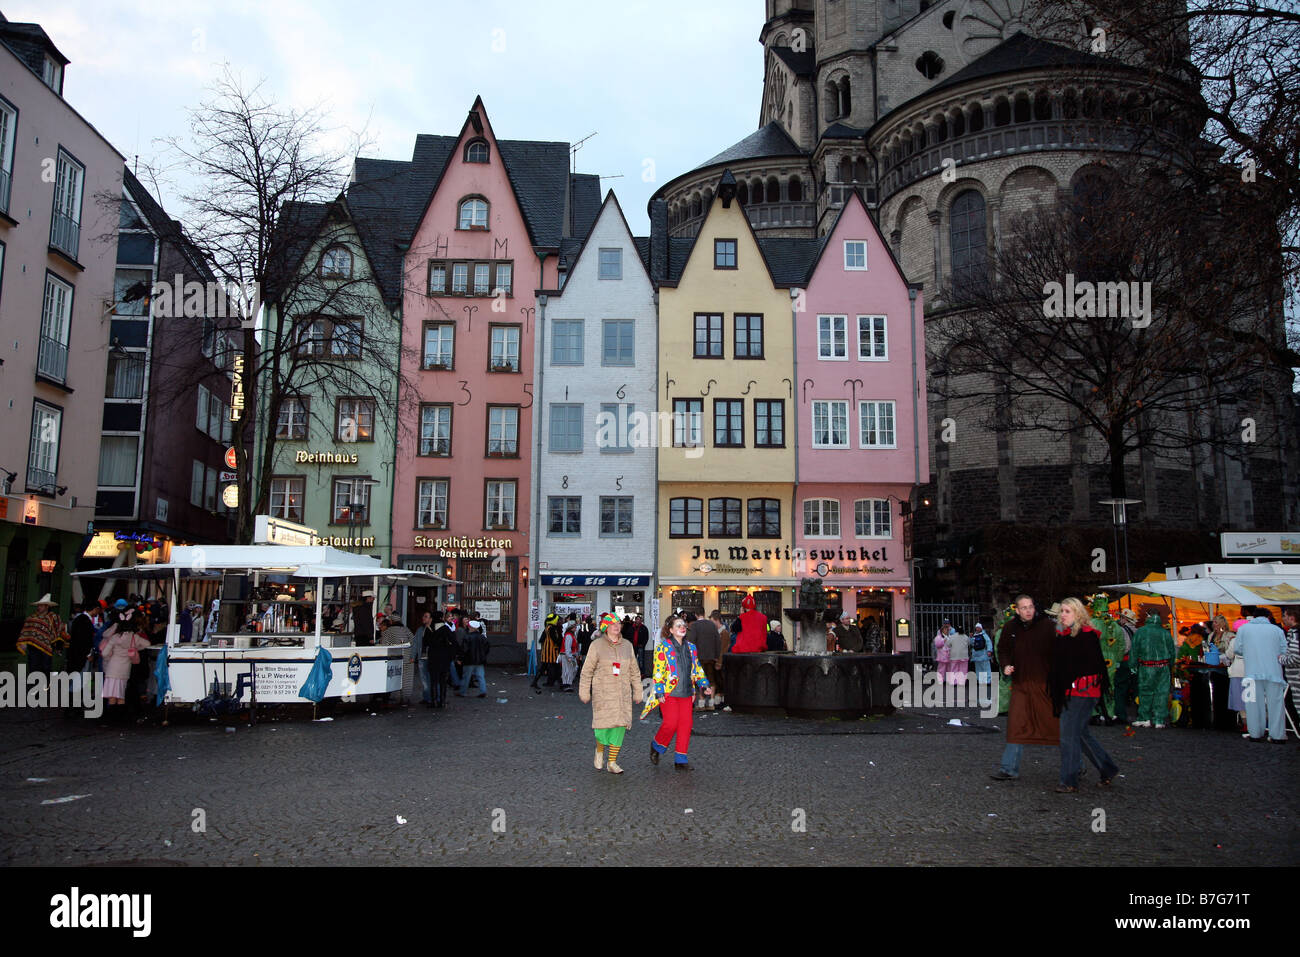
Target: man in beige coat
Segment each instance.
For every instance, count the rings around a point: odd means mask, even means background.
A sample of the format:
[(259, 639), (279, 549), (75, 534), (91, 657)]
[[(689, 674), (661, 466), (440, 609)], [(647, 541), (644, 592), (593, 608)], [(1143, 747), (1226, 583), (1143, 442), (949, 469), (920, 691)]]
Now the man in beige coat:
[(593, 703), (593, 727), (597, 743), (593, 767), (599, 770), (604, 766), (606, 749), (608, 749), (608, 771), (617, 774), (624, 773), (617, 761), (626, 731), (632, 726), (633, 705), (642, 703), (643, 695), (640, 673), (632, 644), (621, 637), (621, 622), (614, 614), (606, 613), (601, 616), (599, 627), (601, 638), (592, 642), (582, 668), (579, 686), (579, 697), (582, 703)]

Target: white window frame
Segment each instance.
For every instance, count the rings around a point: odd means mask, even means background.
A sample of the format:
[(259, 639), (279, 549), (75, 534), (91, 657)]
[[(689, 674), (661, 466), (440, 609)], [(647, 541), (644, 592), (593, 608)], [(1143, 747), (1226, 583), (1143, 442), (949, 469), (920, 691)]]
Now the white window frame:
[(520, 353), (521, 331), (518, 325), (491, 325), (490, 330), (490, 343), (489, 366), (494, 372), (497, 365), (510, 366), (512, 372), (521, 372), (521, 358)]
[[(886, 315), (857, 315), (857, 345), (859, 361), (888, 361), (888, 340), (887, 336), (888, 320)], [(869, 350), (866, 355), (863, 351), (863, 341), (862, 337), (864, 323), (867, 324)], [(878, 355), (873, 355), (878, 345), (884, 354)], [(880, 324), (879, 337), (875, 332), (878, 319)]]
[[(362, 490), (363, 505), (360, 518), (352, 521), (353, 525), (365, 526), (370, 524), (371, 512), (371, 491), (372, 485), (365, 477), (345, 478), (335, 476), (332, 480), (332, 524), (349, 524), (349, 519), (345, 516), (340, 519), (340, 509), (350, 509), (350, 504), (358, 484)], [(340, 495), (346, 488), (346, 495), (340, 503)]]
[[(286, 396), (282, 400), (276, 425), (276, 438), (285, 441), (305, 441), (308, 436), (309, 425), (307, 417), (309, 408), (300, 396)], [(295, 427), (297, 423), (301, 425), (301, 434), (295, 434)], [(287, 424), (287, 431), (282, 433), (281, 429)], [(201, 390), (205, 387), (200, 386)]]
[[(826, 361), (847, 361), (848, 357), (847, 344), (847, 315), (818, 315), (818, 359)], [(835, 355), (837, 331), (839, 340), (839, 350), (841, 354)], [(824, 333), (829, 333), (829, 340), (824, 339)]]
[[(840, 504), (837, 499), (813, 498), (803, 500), (803, 530), (805, 538), (826, 539), (837, 539), (841, 538)], [(815, 518), (817, 531), (809, 531), (812, 526), (810, 519)], [(832, 519), (834, 523), (834, 531), (828, 530)], [(814, 511), (810, 512), (809, 506), (813, 506)]]
[[(812, 430), (812, 447), (820, 449), (850, 449), (848, 415), (848, 400), (814, 400), (811, 404)], [(818, 442), (818, 428), (819, 408), (823, 410), (827, 421), (827, 430), (830, 434), (832, 441), (828, 443)], [(835, 418), (837, 412), (842, 413), (843, 431), (844, 442), (838, 443), (833, 441), (836, 430)]]
[(449, 500), (449, 479), (420, 479), (417, 488), (417, 523), (420, 528), (446, 529), (448, 524)]
[(85, 167), (61, 147), (57, 151), (53, 212), (61, 213), (80, 225), (85, 176)]
[[(446, 360), (444, 364), (447, 371), (455, 369), (455, 324), (451, 322), (429, 324), (424, 328), (423, 343), (422, 368), (428, 370), (435, 359), (440, 362), (445, 355)], [(431, 333), (438, 343), (438, 353), (431, 355), (429, 349)], [(448, 348), (445, 354), (442, 350), (444, 337)]]
[[(303, 523), (305, 514), (305, 488), (306, 480), (304, 476), (285, 476), (272, 478), (270, 487), (268, 507), (270, 515), (288, 521)], [(297, 513), (295, 516), (290, 500), (293, 495), (298, 495)]]
[[(844, 254), (844, 267), (846, 271), (868, 271), (867, 252), (867, 241), (864, 239), (852, 240), (844, 240), (843, 250)], [(861, 266), (851, 262), (851, 246), (861, 246)]]
[[(27, 463), (28, 479), (28, 487), (44, 488), (44, 484), (35, 487), (30, 481), (33, 469), (50, 474), (52, 483), (57, 483), (62, 419), (63, 410), (36, 399), (33, 404), (32, 425)], [(52, 422), (52, 426), (46, 427), (45, 422)]]
[[(341, 442), (373, 442), (375, 438), (374, 428), (377, 405), (375, 399), (366, 397), (347, 397), (338, 399), (335, 425), (336, 431), (335, 440)], [(343, 421), (348, 417), (353, 418), (355, 437), (350, 440), (344, 437)]]
[[(859, 400), (859, 449), (897, 449), (897, 427), (896, 402), (889, 400)], [(868, 442), (867, 429), (868, 411), (873, 422), (879, 422), (881, 410), (888, 409), (890, 425), (888, 437), (889, 441), (880, 441), (881, 429), (877, 426), (877, 440), (874, 444)]]
[[(480, 197), (470, 197), (461, 202), (458, 208), (458, 229), (473, 229), (484, 230), (488, 229), (489, 206), (487, 200)], [(465, 216), (468, 211), (469, 217)]]
[(485, 527), (491, 530), (494, 526), (504, 530), (514, 530), (517, 526), (516, 504), (517, 500), (517, 480), (488, 480), (485, 484)]
[[(423, 457), (449, 457), (451, 453), (451, 439), (453, 419), (453, 407), (449, 404), (427, 404), (420, 407), (420, 432), (417, 449), (417, 455)], [(437, 451), (438, 442), (446, 442), (446, 451), (442, 452)], [(432, 442), (434, 451), (425, 452), (425, 441)], [(440, 434), (443, 416), (445, 411), (445, 434)], [(426, 421), (426, 413), (433, 413), (431, 423)], [(427, 427), (432, 424), (432, 435), (426, 434)]]
[(488, 452), (491, 456), (493, 443), (500, 443), (501, 451), (497, 457), (517, 457), (519, 453), (519, 407), (511, 405), (490, 405), (488, 409)]
[[(892, 513), (889, 499), (867, 499), (854, 500), (855, 539), (892, 540)], [(864, 512), (868, 531), (863, 533)]]

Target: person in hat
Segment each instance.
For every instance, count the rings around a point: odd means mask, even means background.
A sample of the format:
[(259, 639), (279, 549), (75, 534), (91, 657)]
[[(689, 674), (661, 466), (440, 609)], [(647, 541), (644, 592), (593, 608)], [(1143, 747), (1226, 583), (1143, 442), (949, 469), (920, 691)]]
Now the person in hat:
[(953, 629), (949, 619), (944, 619), (933, 640), (933, 650), (936, 673), (940, 683), (946, 683), (949, 667), (950, 654), (949, 649), (949, 636)]
[(605, 763), (608, 751), (608, 771), (620, 775), (624, 770), (616, 763), (627, 731), (631, 728), (634, 704), (642, 703), (643, 697), (640, 671), (636, 662), (637, 655), (631, 643), (622, 637), (622, 624), (613, 614), (605, 613), (600, 618), (599, 629), (601, 637), (593, 642), (583, 663), (578, 691), (580, 702), (593, 705), (592, 726), (596, 741), (594, 766), (599, 771)]
[(978, 683), (981, 688), (981, 695), (985, 694), (984, 689), (991, 684), (991, 663), (992, 643), (990, 638), (984, 630), (982, 623), (976, 621), (973, 626), (971, 635), (969, 636), (970, 662), (976, 674)]
[(536, 692), (541, 693), (538, 683), (544, 672), (547, 677), (546, 687), (553, 687), (556, 682), (556, 672), (562, 638), (559, 614), (551, 613), (545, 618), (545, 626), (538, 647), (538, 669), (531, 686)]
[(735, 641), (731, 650), (734, 653), (752, 653), (767, 651), (768, 619), (766, 615), (758, 611), (753, 596), (746, 594), (741, 601), (742, 613), (739, 617), (740, 629), (738, 634), (733, 626), (732, 633)]
[(1118, 622), (1109, 612), (1109, 599), (1105, 593), (1097, 593), (1091, 600), (1091, 627), (1099, 633), (1101, 653), (1107, 669), (1107, 680), (1104, 692), (1099, 699), (1097, 712), (1088, 723), (1095, 724), (1104, 721), (1107, 726), (1112, 725), (1119, 721), (1114, 689), (1119, 666), (1125, 651), (1124, 633)]
[(1138, 720), (1133, 722), (1133, 727), (1146, 727), (1165, 728), (1168, 722), (1171, 668), (1175, 652), (1173, 639), (1158, 613), (1151, 612), (1143, 625), (1134, 635), (1132, 653), (1138, 663)]
[(51, 594), (47, 593), (34, 603), (35, 610), (25, 619), (16, 643), (16, 650), (26, 658), (26, 669), (29, 674), (37, 672), (48, 675), (55, 650), (68, 647), (70, 638), (56, 609)]
[(861, 653), (864, 648), (863, 636), (856, 624), (853, 615), (846, 611), (841, 616), (839, 624), (835, 630), (835, 640), (838, 646), (839, 650), (851, 653)]
[(655, 652), (651, 694), (646, 700), (641, 717), (643, 721), (654, 708), (660, 708), (663, 722), (651, 743), (651, 762), (656, 765), (676, 736), (675, 771), (689, 771), (688, 750), (693, 721), (693, 701), (697, 689), (710, 693), (710, 685), (700, 664), (697, 649), (687, 639), (688, 622), (679, 615), (672, 615), (667, 621), (664, 636)]

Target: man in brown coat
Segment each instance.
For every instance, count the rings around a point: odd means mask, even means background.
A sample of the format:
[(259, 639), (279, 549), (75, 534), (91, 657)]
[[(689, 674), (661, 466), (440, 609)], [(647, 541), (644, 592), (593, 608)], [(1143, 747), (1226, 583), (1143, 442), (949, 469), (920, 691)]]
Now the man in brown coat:
[(1033, 600), (1028, 595), (1020, 595), (1015, 602), (1016, 616), (1003, 627), (999, 647), (999, 656), (1004, 675), (1012, 680), (1007, 731), (1007, 743), (1002, 756), (1000, 767), (992, 776), (996, 781), (1018, 779), (1020, 762), (1025, 744), (1060, 746), (1059, 722), (1055, 716), (1047, 682), (1055, 639), (1055, 628), (1050, 618), (1037, 614)]

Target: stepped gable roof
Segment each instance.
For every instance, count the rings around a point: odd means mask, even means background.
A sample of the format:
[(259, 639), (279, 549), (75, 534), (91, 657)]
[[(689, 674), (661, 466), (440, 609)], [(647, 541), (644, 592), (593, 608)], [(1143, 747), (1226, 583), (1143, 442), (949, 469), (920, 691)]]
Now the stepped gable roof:
[(1027, 33), (1018, 32), (926, 92), (922, 96), (975, 79), (1034, 68), (1067, 66), (1090, 67), (1114, 67), (1114, 62), (1098, 56), (1033, 37)]
[(778, 122), (772, 121), (760, 129), (698, 166), (692, 171), (701, 170), (714, 165), (767, 157), (782, 156), (806, 156), (807, 154), (792, 140)]
[(600, 177), (596, 174), (572, 174), (571, 179), (571, 225), (569, 231), (572, 236), (584, 239), (590, 231), (599, 215), (602, 203), (600, 192)]
[(796, 52), (790, 47), (781, 47), (773, 46), (771, 51), (799, 77), (808, 77), (814, 75), (816, 64), (814, 53), (810, 51)]
[(420, 191), (411, 184), (420, 179), (417, 164), (400, 161), (357, 158), (354, 168), (354, 178), (346, 193), (348, 210), (373, 269), (381, 296), (390, 304), (400, 303), (403, 289), (403, 259), (420, 207), (416, 198)]
[(811, 267), (818, 257), (827, 237), (813, 238), (796, 238), (778, 237), (758, 239), (758, 245), (767, 262), (774, 282), (781, 285), (802, 286), (807, 280)]
[(842, 123), (836, 122), (827, 127), (820, 138), (825, 139), (861, 139), (866, 135), (864, 129), (851, 126)]

